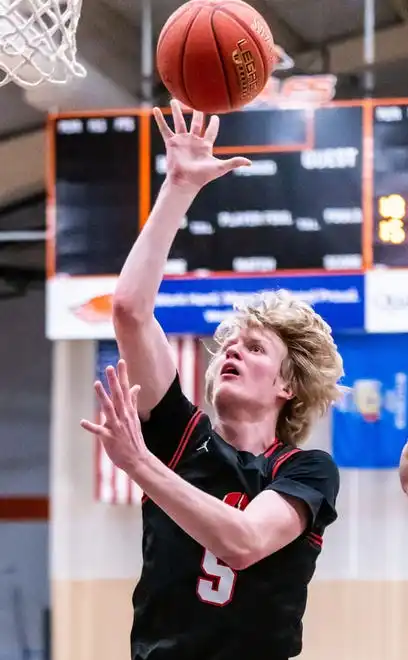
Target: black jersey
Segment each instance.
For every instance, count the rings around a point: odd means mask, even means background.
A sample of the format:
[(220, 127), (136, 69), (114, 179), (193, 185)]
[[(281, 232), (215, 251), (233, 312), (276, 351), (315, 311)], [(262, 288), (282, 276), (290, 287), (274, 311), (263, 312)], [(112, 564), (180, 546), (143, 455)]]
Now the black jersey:
[(190, 403), (183, 394), (177, 376), (166, 395), (153, 411), (148, 422), (141, 424), (145, 440), (151, 451), (188, 482), (235, 507), (243, 508), (263, 490), (270, 489), (303, 500), (310, 511), (310, 522), (305, 532), (291, 544), (244, 570), (233, 570), (196, 542), (148, 498), (143, 498), (143, 571), (133, 596), (134, 620), (131, 635), (132, 660), (285, 660), (300, 653), (302, 645), (302, 619), (306, 604), (307, 588), (315, 570), (315, 565), (322, 547), (322, 538), (325, 527), (336, 519), (335, 503), (339, 486), (338, 470), (329, 454), (319, 450), (299, 450), (275, 440), (264, 454), (258, 456), (234, 449), (213, 430), (209, 417)]

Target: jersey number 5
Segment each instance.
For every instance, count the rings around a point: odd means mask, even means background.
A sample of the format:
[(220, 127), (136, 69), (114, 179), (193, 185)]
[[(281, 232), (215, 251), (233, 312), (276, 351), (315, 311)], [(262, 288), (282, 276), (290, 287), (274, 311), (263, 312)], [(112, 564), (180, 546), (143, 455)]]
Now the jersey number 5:
[[(233, 597), (237, 576), (237, 572), (228, 566), (208, 550), (205, 549), (201, 566), (203, 572), (206, 577), (199, 577), (197, 585), (197, 596), (203, 602), (218, 606), (224, 606), (230, 603)], [(244, 494), (240, 493), (230, 493), (224, 498), (224, 502), (236, 508), (243, 509), (248, 505), (249, 501), (248, 497)]]
[(213, 605), (224, 606), (231, 602), (233, 595), (237, 575), (235, 571), (216, 558), (214, 554), (205, 549), (201, 566), (203, 572), (208, 578), (199, 577), (197, 585), (197, 596), (202, 601)]

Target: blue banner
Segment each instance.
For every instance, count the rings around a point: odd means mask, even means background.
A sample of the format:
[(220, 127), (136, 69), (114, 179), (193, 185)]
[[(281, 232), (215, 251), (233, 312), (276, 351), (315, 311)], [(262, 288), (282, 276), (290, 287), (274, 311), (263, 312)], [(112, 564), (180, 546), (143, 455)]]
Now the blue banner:
[(336, 341), (344, 361), (345, 373), (344, 385), (350, 388), (341, 402), (336, 405), (333, 416), (333, 455), (339, 467), (371, 469), (394, 468), (398, 466), (401, 452), (407, 436), (408, 334), (388, 335), (373, 335), (367, 334), (362, 336), (352, 335), (336, 336)]
[(334, 331), (364, 330), (364, 276), (351, 274), (337, 275), (326, 274), (313, 276), (242, 277), (190, 279), (167, 279), (163, 281), (157, 297), (155, 315), (167, 334), (193, 334), (201, 336), (211, 335), (220, 322), (232, 311), (233, 303), (252, 294), (271, 291), (282, 288), (290, 291), (312, 305), (319, 314), (330, 324)]
[(108, 385), (105, 371), (108, 366), (112, 366), (116, 367), (118, 361), (120, 357), (117, 344), (115, 340), (103, 340), (97, 342), (96, 349), (96, 378), (102, 382), (107, 389)]

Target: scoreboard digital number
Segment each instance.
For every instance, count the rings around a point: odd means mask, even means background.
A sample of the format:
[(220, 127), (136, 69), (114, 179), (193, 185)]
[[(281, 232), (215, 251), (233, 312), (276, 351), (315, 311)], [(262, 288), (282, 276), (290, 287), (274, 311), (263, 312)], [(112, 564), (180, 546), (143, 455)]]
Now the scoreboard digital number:
[[(200, 192), (186, 216), (174, 242), (165, 273), (172, 277), (219, 275), (244, 276), (286, 271), (319, 272), (354, 270), (379, 266), (408, 266), (408, 99), (396, 100), (335, 102), (319, 107), (251, 110), (223, 115), (215, 154), (222, 159), (241, 154), (253, 160), (252, 168), (242, 168), (210, 184)], [(121, 111), (51, 115), (49, 122), (49, 167), (48, 198), (54, 219), (48, 272), (52, 275), (83, 276), (117, 276), (155, 200), (166, 175), (166, 161), (162, 139), (150, 111)]]
[(406, 239), (406, 231), (405, 227), (406, 213), (406, 203), (404, 198), (400, 195), (395, 194), (379, 198), (379, 203), (378, 207), (380, 219), (378, 225), (378, 237), (381, 244), (400, 245), (404, 243)]
[(373, 260), (373, 266), (402, 267), (408, 266), (408, 216), (407, 211), (408, 189), (408, 107), (407, 102), (394, 102), (379, 102), (374, 109), (373, 126), (374, 148), (373, 169), (374, 203)]

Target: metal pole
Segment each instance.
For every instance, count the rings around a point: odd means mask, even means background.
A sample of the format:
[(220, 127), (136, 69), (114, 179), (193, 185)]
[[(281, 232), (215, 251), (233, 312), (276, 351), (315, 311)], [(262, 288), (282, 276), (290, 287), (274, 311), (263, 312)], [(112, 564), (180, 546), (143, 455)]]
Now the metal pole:
[(366, 96), (372, 96), (375, 88), (375, 76), (374, 72), (375, 54), (375, 0), (365, 0), (364, 17), (364, 63), (366, 68), (364, 74), (364, 90)]
[(153, 53), (153, 32), (152, 9), (152, 0), (142, 0), (141, 5), (141, 66), (142, 88), (142, 105), (146, 107), (151, 106), (153, 102), (153, 76), (154, 72)]

